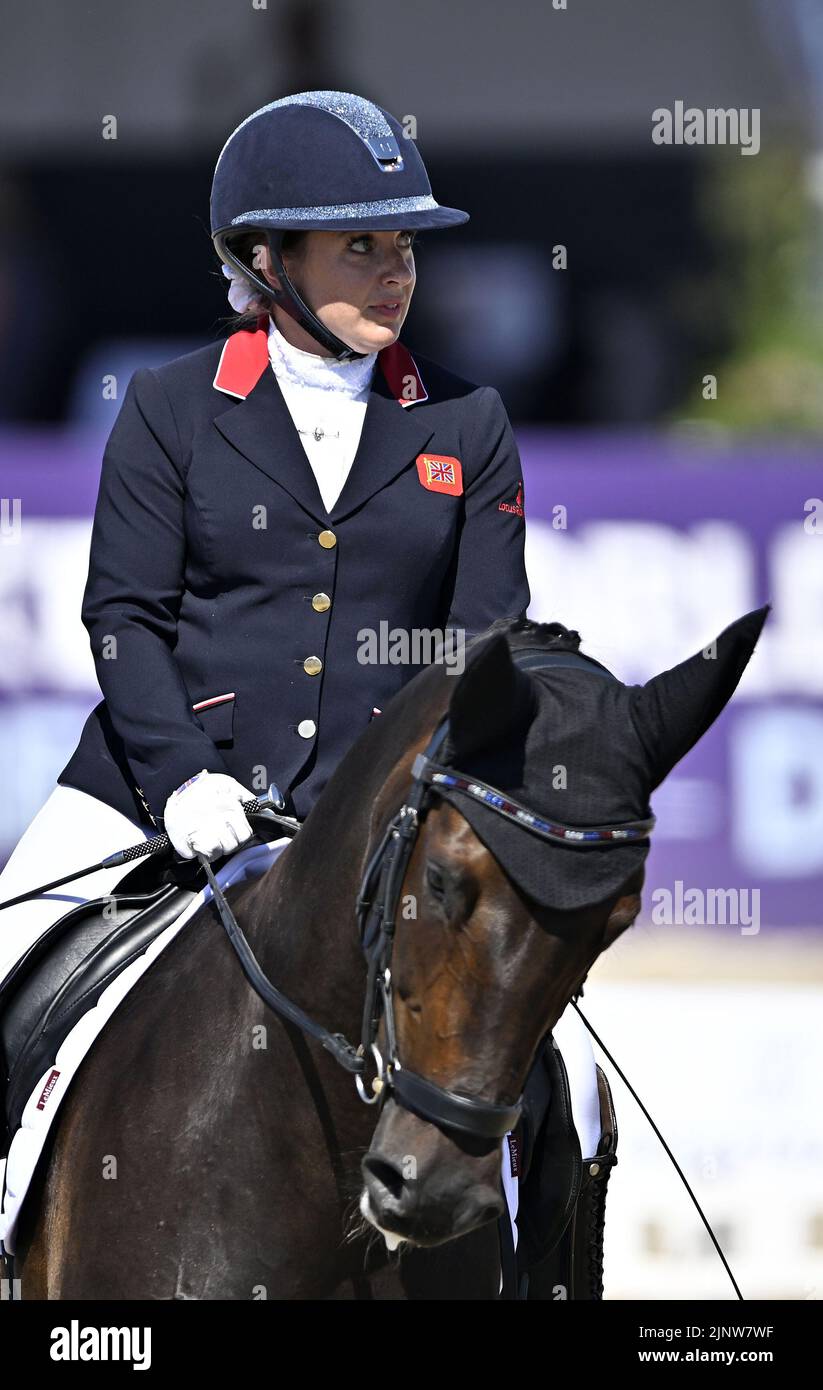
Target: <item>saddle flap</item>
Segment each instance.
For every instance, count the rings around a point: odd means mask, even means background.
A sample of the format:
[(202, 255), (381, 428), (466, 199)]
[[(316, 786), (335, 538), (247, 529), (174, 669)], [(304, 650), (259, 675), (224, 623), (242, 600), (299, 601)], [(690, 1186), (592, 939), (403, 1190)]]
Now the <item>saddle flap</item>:
[(5, 1105), (9, 1134), (16, 1130), (31, 1091), (82, 1014), (95, 1004), (103, 990), (135, 957), (143, 953), (155, 937), (181, 913), (197, 892), (171, 883), (150, 894), (133, 896), (110, 894), (80, 906), (54, 925), (63, 931), (49, 930), (49, 940), (13, 990), (6, 991), (0, 1027), (7, 1083)]

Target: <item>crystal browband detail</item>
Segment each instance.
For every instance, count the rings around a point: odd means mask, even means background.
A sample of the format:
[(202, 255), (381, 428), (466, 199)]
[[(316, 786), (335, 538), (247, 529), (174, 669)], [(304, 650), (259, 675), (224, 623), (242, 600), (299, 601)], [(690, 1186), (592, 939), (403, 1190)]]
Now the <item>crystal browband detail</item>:
[(427, 773), (426, 779), (436, 788), (439, 784), (453, 790), (463, 791), (533, 832), (549, 839), (570, 844), (582, 845), (609, 842), (633, 842), (648, 837), (657, 821), (653, 815), (646, 819), (614, 826), (581, 829), (544, 820), (487, 784), (445, 771), (431, 770)]

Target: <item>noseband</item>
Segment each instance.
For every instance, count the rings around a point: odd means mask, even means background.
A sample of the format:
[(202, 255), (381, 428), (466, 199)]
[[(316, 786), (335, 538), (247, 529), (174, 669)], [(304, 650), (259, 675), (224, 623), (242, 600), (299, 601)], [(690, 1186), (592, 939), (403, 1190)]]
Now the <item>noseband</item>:
[[(224, 897), (206, 857), (198, 856), (207, 874), (223, 924), (249, 981), (268, 1006), (319, 1040), (354, 1077), (358, 1093), (365, 1104), (382, 1106), (390, 1094), (405, 1108), (436, 1125), (481, 1139), (498, 1140), (517, 1125), (522, 1109), (523, 1094), (512, 1104), (500, 1104), (452, 1091), (401, 1065), (397, 1052), (391, 966), (398, 911), (405, 876), (430, 795), (440, 787), (460, 790), (545, 842), (579, 846), (614, 846), (644, 839), (652, 832), (655, 818), (602, 827), (570, 827), (544, 819), (491, 786), (435, 761), (449, 734), (448, 716), (439, 722), (424, 751), (413, 759), (411, 787), (402, 806), (392, 818), (365, 868), (357, 901), (358, 930), (368, 969), (360, 1045), (356, 1050), (341, 1033), (331, 1034), (275, 988), (261, 970)], [(512, 652), (512, 660), (522, 669), (573, 667), (614, 680), (614, 676), (594, 660), (575, 652), (541, 652), (524, 649)], [(364, 1080), (366, 1054), (373, 1056), (377, 1069), (368, 1095)], [(382, 1057), (375, 1041), (384, 1017), (387, 1060)]]

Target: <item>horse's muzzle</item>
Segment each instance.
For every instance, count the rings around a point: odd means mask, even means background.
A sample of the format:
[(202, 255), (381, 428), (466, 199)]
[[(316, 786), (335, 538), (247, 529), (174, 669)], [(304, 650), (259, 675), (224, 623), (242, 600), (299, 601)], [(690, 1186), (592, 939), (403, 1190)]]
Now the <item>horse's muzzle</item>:
[(435, 1246), (462, 1235), (502, 1215), (505, 1203), (500, 1180), (500, 1147), (497, 1141), (481, 1156), (466, 1152), (441, 1130), (390, 1102), (385, 1108), (371, 1145), (360, 1164), (366, 1193), (360, 1210), (374, 1225), (416, 1245)]

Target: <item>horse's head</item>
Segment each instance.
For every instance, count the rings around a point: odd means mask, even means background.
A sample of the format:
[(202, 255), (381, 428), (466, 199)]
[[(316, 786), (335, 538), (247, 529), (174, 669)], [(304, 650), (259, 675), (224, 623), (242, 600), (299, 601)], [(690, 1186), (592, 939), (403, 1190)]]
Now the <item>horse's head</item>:
[[(580, 638), (557, 624), (500, 624), (470, 646), (462, 676), (443, 676), (437, 725), (448, 715), (447, 737), (431, 761), (467, 778), (428, 775), (411, 854), (398, 895), (388, 994), (395, 1047), (384, 1014), (377, 1039), (378, 1051), (396, 1060), (395, 1082), (406, 1072), (406, 1090), (390, 1082), (370, 1148), (363, 1160), (362, 1214), (388, 1236), (423, 1245), (439, 1245), (501, 1214), (500, 1139), (505, 1123), (492, 1134), (495, 1107), (516, 1106), (538, 1047), (578, 990), (595, 960), (637, 917), (648, 843), (649, 796), (716, 718), (729, 699), (755, 646), (768, 610), (764, 607), (727, 628), (709, 648), (641, 686), (628, 687), (576, 651)], [(375, 807), (375, 824), (382, 829), (408, 797), (410, 763), (419, 743), (398, 761)], [(486, 1103), (485, 1123), (453, 1124), (455, 1095)], [(602, 832), (593, 840), (562, 839), (562, 826)], [(614, 839), (608, 828), (634, 826)], [(423, 1077), (423, 1092), (407, 1089)], [(518, 806), (538, 818), (531, 825)]]

